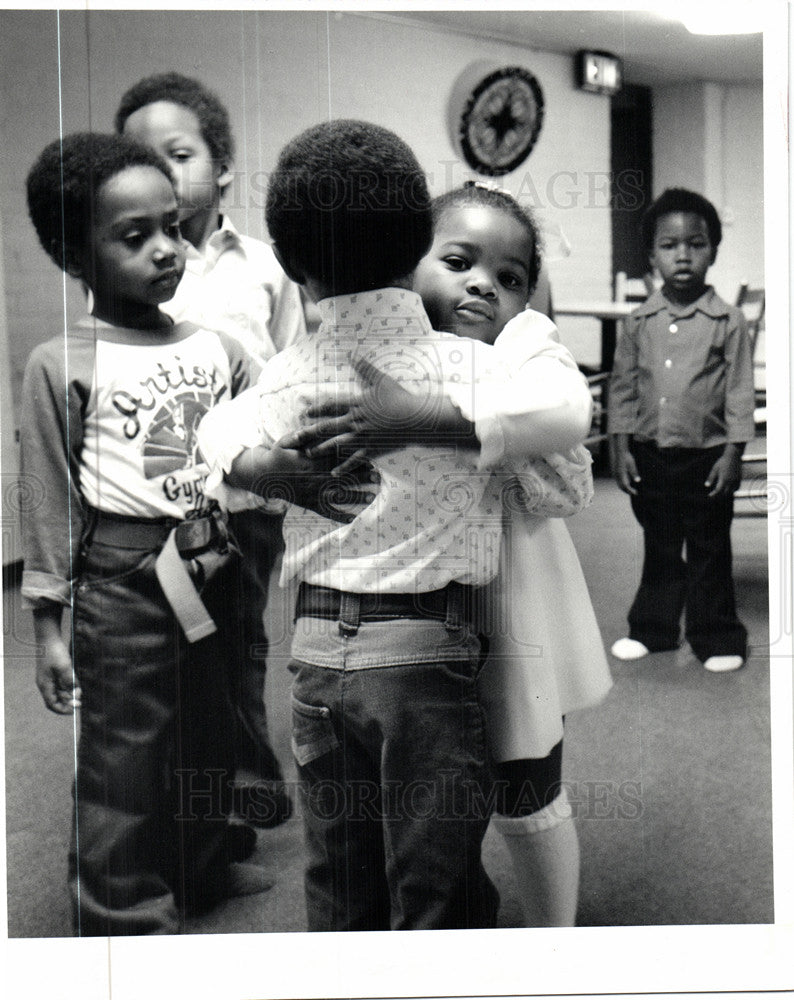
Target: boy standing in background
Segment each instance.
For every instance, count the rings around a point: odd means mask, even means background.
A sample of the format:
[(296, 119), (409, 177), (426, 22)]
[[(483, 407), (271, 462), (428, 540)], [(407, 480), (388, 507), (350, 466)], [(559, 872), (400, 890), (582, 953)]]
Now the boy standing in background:
[[(175, 175), (180, 204), (180, 228), (187, 245), (185, 273), (174, 296), (163, 308), (176, 320), (187, 319), (234, 337), (260, 364), (290, 344), (306, 329), (299, 290), (286, 276), (268, 244), (238, 233), (219, 205), (232, 180), (233, 139), (227, 110), (214, 93), (196, 80), (171, 72), (143, 78), (123, 95), (115, 119), (116, 130), (149, 145), (165, 158)], [(235, 708), (238, 719), (236, 805), (243, 819), (261, 826), (274, 826), (288, 818), (292, 807), (282, 787), (282, 771), (269, 742), (264, 701), (267, 641), (262, 624), (271, 573), (282, 547), (279, 518), (261, 512), (245, 513), (233, 518), (232, 529), (246, 557), (245, 562), (249, 653), (240, 676)]]
[(706, 282), (707, 269), (714, 263), (723, 231), (715, 207), (699, 194), (682, 189), (668, 189), (650, 207), (643, 220), (643, 237), (653, 266), (659, 271), (664, 285), (630, 315), (617, 347), (610, 387), (609, 422), (613, 473), (620, 488), (630, 495), (632, 507), (644, 533), (645, 554), (641, 582), (629, 615), (630, 634), (613, 645), (612, 654), (626, 661), (678, 647), (681, 611), (686, 610), (685, 634), (695, 654), (708, 670), (719, 672), (740, 669), (746, 657), (746, 631), (735, 612), (730, 535), (734, 493), (741, 479), (741, 457), (746, 443), (754, 436), (754, 391), (751, 348), (743, 312), (725, 303)]

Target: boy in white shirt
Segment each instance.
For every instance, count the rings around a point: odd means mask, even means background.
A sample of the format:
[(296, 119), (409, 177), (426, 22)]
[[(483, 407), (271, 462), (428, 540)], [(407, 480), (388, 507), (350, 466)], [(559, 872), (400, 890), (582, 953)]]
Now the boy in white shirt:
[[(221, 212), (221, 199), (232, 182), (233, 138), (227, 110), (215, 94), (198, 81), (173, 72), (144, 77), (123, 95), (115, 119), (116, 130), (156, 149), (172, 167), (180, 200), (180, 228), (186, 243), (185, 272), (173, 298), (163, 307), (175, 320), (188, 319), (210, 329), (222, 331), (237, 340), (260, 365), (295, 340), (306, 329), (299, 289), (285, 274), (269, 245), (237, 232), (230, 219)], [(273, 826), (289, 817), (292, 805), (281, 787), (282, 772), (269, 741), (264, 701), (267, 642), (262, 623), (270, 578), (282, 546), (279, 518), (259, 513), (236, 516), (231, 527), (246, 557), (244, 567), (248, 577), (247, 598), (250, 602), (248, 656), (238, 681), (236, 708), (239, 725), (236, 750), (238, 778), (235, 800), (242, 818), (259, 826)]]

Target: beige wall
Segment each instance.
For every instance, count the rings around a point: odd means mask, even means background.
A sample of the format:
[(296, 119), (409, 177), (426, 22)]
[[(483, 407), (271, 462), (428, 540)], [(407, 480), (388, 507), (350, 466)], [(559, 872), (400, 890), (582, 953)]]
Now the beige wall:
[[(413, 146), (437, 193), (471, 176), (453, 149), (447, 130), (447, 100), (457, 75), (474, 60), (523, 65), (536, 75), (545, 94), (545, 120), (537, 145), (524, 167), (500, 181), (553, 225), (561, 223), (574, 251), (568, 259), (550, 263), (557, 298), (602, 298), (610, 288), (610, 229), (606, 185), (609, 162), (609, 100), (574, 89), (571, 59), (373, 15), (296, 12), (62, 12), (59, 51), (56, 18), (53, 12), (0, 12), (0, 86), (4, 147), (0, 170), (0, 210), (7, 235), (5, 264), (12, 378), (15, 391), (30, 347), (62, 329), (63, 290), (59, 274), (37, 245), (24, 208), (24, 177), (35, 155), (59, 130), (59, 95), (64, 132), (87, 128), (109, 130), (120, 94), (144, 74), (171, 69), (198, 76), (221, 95), (231, 111), (238, 148), (236, 181), (226, 201), (232, 220), (254, 236), (264, 236), (262, 209), (266, 177), (282, 144), (302, 128), (329, 116), (362, 117), (394, 129)], [(80, 295), (69, 285), (66, 295), (72, 313), (80, 310)]]
[(752, 286), (764, 286), (763, 204), (764, 200), (762, 86), (758, 85), (721, 85), (706, 83), (696, 85), (656, 88), (653, 93), (654, 149), (654, 193), (659, 194), (666, 187), (681, 186), (698, 190), (714, 203), (723, 221), (723, 240), (716, 263), (710, 273), (710, 280), (725, 298), (733, 300), (740, 281), (747, 279)]
[[(458, 74), (476, 60), (523, 65), (536, 75), (545, 94), (545, 119), (538, 143), (523, 167), (500, 181), (553, 228), (561, 225), (573, 252), (560, 260), (552, 240), (549, 267), (556, 301), (611, 298), (611, 237), (607, 183), (609, 164), (609, 100), (575, 88), (571, 58), (465, 34), (466, 14), (461, 12), (459, 33), (370, 13), (138, 11), (61, 12), (59, 37), (55, 12), (0, 11), (0, 217), (5, 235), (4, 265), (12, 390), (15, 396), (30, 347), (62, 330), (64, 298), (71, 316), (81, 311), (80, 293), (50, 263), (36, 242), (24, 203), (24, 176), (37, 153), (58, 134), (60, 117), (65, 132), (86, 128), (109, 131), (120, 94), (143, 74), (171, 69), (197, 76), (218, 92), (230, 109), (238, 147), (236, 180), (226, 200), (234, 222), (253, 235), (265, 236), (262, 210), (267, 175), (282, 144), (303, 127), (329, 116), (363, 117), (393, 128), (413, 146), (437, 193), (472, 176), (453, 149), (447, 127), (447, 101)], [(719, 172), (737, 222), (728, 230), (718, 266), (724, 269), (726, 295), (739, 274), (757, 278), (761, 260), (760, 88), (726, 88), (720, 130), (716, 129), (713, 86), (654, 92), (657, 185), (674, 181), (703, 188), (708, 169)], [(598, 356), (597, 326), (591, 321), (560, 320), (561, 333), (581, 362), (594, 362)], [(712, 146), (716, 135), (723, 137), (718, 150)]]

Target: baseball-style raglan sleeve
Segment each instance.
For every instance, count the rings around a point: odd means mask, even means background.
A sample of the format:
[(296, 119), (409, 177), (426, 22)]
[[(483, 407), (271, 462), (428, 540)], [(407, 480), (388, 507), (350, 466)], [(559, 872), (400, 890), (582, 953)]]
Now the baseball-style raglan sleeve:
[(725, 403), (724, 415), (727, 439), (728, 443), (746, 443), (754, 437), (755, 430), (754, 421), (755, 395), (752, 350), (750, 337), (744, 315), (737, 309), (732, 309), (730, 313), (724, 348), (724, 356), (726, 364)]
[(63, 340), (51, 341), (35, 349), (28, 362), (23, 383), (20, 438), (22, 487), (28, 499), (21, 514), (24, 564), (21, 593), (27, 606), (33, 607), (52, 602), (68, 606), (71, 602), (72, 581), (77, 573), (77, 561), (83, 525), (84, 513), (79, 484), (79, 459), (83, 438), (84, 415), (90, 392), (94, 359), (93, 342), (89, 339), (69, 340), (68, 357)]
[(261, 373), (261, 366), (241, 344), (241, 343), (231, 336), (218, 331), (217, 335), (227, 355), (231, 378), (231, 397), (235, 398), (256, 383)]
[(608, 429), (610, 433), (619, 433), (632, 434), (636, 431), (638, 408), (638, 335), (641, 319), (631, 314), (625, 322), (623, 331), (617, 342), (609, 385)]

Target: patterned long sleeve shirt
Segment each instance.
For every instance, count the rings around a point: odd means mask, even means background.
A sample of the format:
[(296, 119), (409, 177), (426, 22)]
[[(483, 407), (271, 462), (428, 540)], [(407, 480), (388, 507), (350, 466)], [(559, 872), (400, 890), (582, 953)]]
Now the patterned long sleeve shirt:
[(375, 500), (349, 524), (337, 525), (313, 512), (291, 504), (284, 521), (285, 551), (281, 583), (293, 578), (352, 592), (421, 592), (441, 588), (452, 580), (473, 585), (487, 582), (496, 573), (502, 526), (502, 476), (498, 467), (520, 449), (519, 439), (531, 439), (533, 424), (545, 451), (568, 449), (581, 440), (589, 424), (590, 398), (580, 374), (553, 361), (554, 345), (540, 332), (538, 348), (548, 341), (550, 356), (539, 363), (534, 380), (527, 366), (518, 382), (512, 380), (493, 347), (432, 330), (418, 295), (404, 289), (390, 288), (320, 301), (322, 322), (317, 333), (303, 338), (268, 362), (256, 387), (206, 417), (199, 429), (199, 447), (214, 469), (207, 488), (230, 507), (236, 495), (221, 479), (244, 448), (270, 443), (304, 425), (308, 407), (360, 391), (353, 362), (361, 356), (418, 395), (440, 385), (466, 417), (474, 421), (482, 446), (480, 455), (453, 446), (401, 447), (373, 460), (381, 480)]

